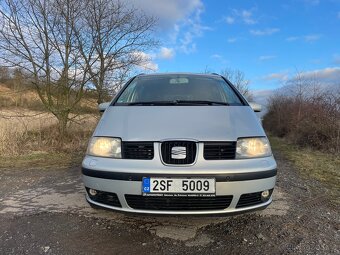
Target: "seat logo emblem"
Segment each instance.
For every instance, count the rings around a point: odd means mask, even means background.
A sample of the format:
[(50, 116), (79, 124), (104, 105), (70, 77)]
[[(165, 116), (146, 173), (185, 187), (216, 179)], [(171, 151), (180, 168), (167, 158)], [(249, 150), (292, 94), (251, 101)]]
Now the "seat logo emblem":
[(185, 159), (186, 157), (186, 147), (175, 146), (177, 147), (172, 147), (171, 152), (171, 158), (174, 159)]

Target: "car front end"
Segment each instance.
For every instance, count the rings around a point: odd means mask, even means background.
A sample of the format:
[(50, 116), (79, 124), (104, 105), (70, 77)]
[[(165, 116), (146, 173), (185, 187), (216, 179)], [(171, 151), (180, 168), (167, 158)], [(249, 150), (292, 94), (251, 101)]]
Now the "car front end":
[[(103, 115), (91, 139), (87, 153), (82, 164), (83, 181), (86, 189), (86, 199), (92, 205), (127, 212), (159, 214), (233, 214), (266, 208), (272, 201), (272, 193), (276, 182), (277, 167), (267, 138), (251, 107), (246, 103), (231, 105), (207, 104), (197, 100), (183, 103), (159, 103), (135, 105), (115, 104), (122, 97), (120, 93)], [(176, 81), (169, 84), (188, 83), (175, 77)]]

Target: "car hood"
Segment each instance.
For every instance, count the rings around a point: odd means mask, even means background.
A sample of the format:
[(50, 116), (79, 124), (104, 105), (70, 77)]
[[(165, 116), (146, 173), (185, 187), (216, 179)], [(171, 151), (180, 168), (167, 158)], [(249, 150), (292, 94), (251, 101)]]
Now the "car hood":
[(159, 141), (167, 139), (186, 139), (202, 141), (236, 141), (238, 137), (266, 136), (259, 120), (253, 111), (249, 106), (109, 106), (103, 115), (93, 135), (98, 136), (120, 137), (124, 141)]

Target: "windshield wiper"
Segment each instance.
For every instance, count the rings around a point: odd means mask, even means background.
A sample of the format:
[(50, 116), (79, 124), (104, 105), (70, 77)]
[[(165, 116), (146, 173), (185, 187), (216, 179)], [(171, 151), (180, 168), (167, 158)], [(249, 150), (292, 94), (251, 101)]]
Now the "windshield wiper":
[(137, 106), (140, 105), (140, 106), (147, 105), (145, 106), (150, 105), (175, 105), (178, 103), (175, 101), (145, 101), (143, 102), (135, 102), (127, 103), (127, 105)]
[(128, 103), (125, 105), (134, 106), (144, 106), (166, 105), (223, 105), (228, 106), (229, 104), (225, 102), (210, 101), (202, 100), (175, 100), (171, 101), (150, 101), (134, 102)]
[(179, 104), (185, 104), (202, 105), (223, 105), (228, 106), (229, 104), (225, 102), (212, 101), (202, 100), (176, 100), (176, 103)]

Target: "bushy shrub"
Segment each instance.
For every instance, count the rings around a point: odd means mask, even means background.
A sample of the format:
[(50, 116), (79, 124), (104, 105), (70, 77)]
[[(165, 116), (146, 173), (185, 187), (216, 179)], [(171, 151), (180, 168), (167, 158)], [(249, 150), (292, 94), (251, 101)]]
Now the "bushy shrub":
[(268, 106), (268, 111), (263, 120), (264, 127), (271, 133), (280, 137), (285, 137), (299, 145), (332, 152), (340, 154), (340, 86), (333, 86), (332, 89), (320, 89), (320, 86), (311, 85), (310, 83), (303, 83), (301, 84), (292, 84), (284, 88), (269, 99)]

